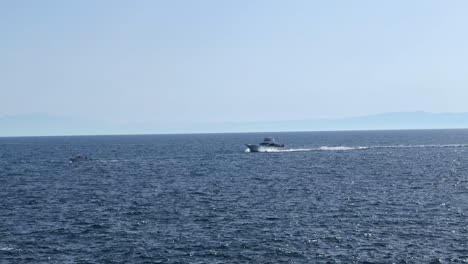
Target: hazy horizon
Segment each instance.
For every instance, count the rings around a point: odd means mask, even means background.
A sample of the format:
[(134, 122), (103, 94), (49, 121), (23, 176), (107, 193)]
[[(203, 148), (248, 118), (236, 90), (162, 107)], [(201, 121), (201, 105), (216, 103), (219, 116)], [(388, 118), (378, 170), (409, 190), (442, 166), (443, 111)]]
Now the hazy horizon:
[(168, 122), (164, 123), (147, 123), (141, 122), (119, 123), (105, 122), (98, 120), (75, 119), (70, 117), (58, 116), (25, 115), (21, 116), (0, 117), (0, 137), (21, 136), (57, 136), (80, 135), (119, 135), (142, 134), (188, 134), (211, 133), (280, 132), (327, 131), (387, 130), (430, 129), (453, 129), (468, 128), (468, 113), (431, 113), (418, 111), (416, 112), (403, 112), (383, 113), (371, 115), (331, 119), (278, 120), (274, 121), (250, 122), (227, 122), (199, 123), (195, 122), (185, 123)]
[[(34, 122), (41, 122), (40, 116), (66, 117), (70, 123), (67, 129), (73, 129), (72, 122), (83, 123), (83, 131), (93, 131), (98, 125), (107, 124), (118, 133), (113, 124), (160, 124), (162, 132), (171, 130), (170, 124), (178, 124), (189, 133), (191, 124), (237, 124), (344, 118), (373, 115), (381, 113), (425, 111), (433, 113), (466, 113), (468, 109), (465, 100), (468, 96), (468, 49), (468, 18), (465, 14), (468, 6), (466, 1), (399, 1), (385, 2), (363, 1), (245, 1), (223, 2), (208, 0), (194, 2), (188, 1), (98, 1), (66, 2), (48, 0), (39, 2), (19, 1), (0, 3), (0, 57), (0, 117), (34, 115), (39, 117)], [(142, 128), (135, 133), (143, 133), (151, 128)], [(238, 129), (249, 130), (249, 125)], [(281, 130), (290, 129), (287, 124)]]

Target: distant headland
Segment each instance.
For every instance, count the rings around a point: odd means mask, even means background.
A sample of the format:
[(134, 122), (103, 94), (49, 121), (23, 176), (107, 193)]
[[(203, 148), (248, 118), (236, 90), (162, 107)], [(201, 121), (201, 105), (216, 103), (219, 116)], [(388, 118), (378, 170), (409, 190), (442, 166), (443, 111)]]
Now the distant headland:
[(396, 112), (341, 118), (276, 121), (208, 123), (192, 123), (188, 124), (168, 123), (137, 123), (117, 124), (64, 117), (60, 117), (44, 115), (24, 115), (0, 117), (0, 136), (37, 136), (60, 135), (105, 135), (128, 134), (151, 134), (194, 133), (224, 133), (247, 132), (302, 131), (325, 131), (348, 130), (380, 130), (403, 129), (435, 129), (468, 128), (468, 113), (432, 113), (421, 111), (414, 112)]

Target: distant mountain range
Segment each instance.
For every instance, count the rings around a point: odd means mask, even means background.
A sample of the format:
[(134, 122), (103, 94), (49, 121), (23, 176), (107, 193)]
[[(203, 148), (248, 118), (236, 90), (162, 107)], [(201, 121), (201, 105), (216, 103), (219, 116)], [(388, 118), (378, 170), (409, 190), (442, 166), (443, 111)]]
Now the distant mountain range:
[(154, 134), (177, 133), (211, 133), (234, 132), (261, 132), (284, 131), (315, 131), (338, 130), (376, 130), (399, 129), (434, 129), (457, 128), (468, 128), (468, 113), (439, 113), (417, 112), (396, 112), (346, 118), (330, 119), (319, 119), (271, 122), (213, 123), (169, 124), (133, 123), (123, 125), (63, 117), (39, 115), (31, 115), (0, 117), (0, 136), (34, 136), (57, 135), (100, 135), (123, 134)]

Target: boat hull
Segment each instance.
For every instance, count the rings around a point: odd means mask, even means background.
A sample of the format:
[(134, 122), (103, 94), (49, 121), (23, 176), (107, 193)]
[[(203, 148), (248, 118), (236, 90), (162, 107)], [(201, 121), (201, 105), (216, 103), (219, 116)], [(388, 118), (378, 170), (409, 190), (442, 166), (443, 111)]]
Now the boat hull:
[(245, 144), (248, 148), (250, 152), (271, 152), (280, 151), (284, 149), (284, 147), (266, 146), (259, 145), (255, 144)]

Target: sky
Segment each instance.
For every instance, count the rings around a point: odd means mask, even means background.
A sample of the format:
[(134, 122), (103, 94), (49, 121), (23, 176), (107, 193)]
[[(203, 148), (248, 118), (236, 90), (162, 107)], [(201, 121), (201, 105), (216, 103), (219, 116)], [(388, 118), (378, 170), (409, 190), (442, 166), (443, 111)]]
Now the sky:
[(360, 0), (352, 1), (262, 1), (256, 0), (144, 1), (93, 0), (71, 1), (19, 1), (0, 1), (0, 116), (43, 115), (119, 123), (141, 122), (168, 123), (252, 122), (325, 118), (337, 118), (398, 111), (468, 112), (468, 2), (459, 0), (443, 1)]

